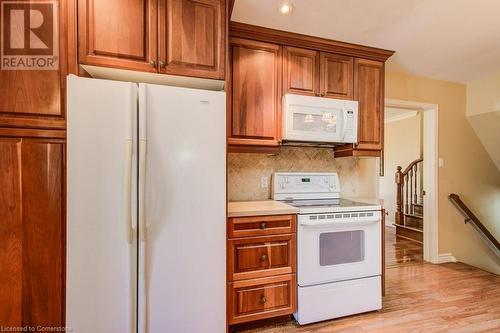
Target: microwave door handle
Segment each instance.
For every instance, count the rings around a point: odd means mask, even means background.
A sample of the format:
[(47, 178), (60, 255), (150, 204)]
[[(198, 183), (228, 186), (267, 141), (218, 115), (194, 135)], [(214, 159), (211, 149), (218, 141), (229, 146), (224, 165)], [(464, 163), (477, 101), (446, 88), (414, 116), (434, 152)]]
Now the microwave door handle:
[(341, 112), (342, 116), (342, 137), (341, 141), (343, 142), (345, 141), (345, 137), (347, 133), (346, 119), (347, 119), (346, 115), (347, 113), (347, 109), (344, 107), (343, 107)]

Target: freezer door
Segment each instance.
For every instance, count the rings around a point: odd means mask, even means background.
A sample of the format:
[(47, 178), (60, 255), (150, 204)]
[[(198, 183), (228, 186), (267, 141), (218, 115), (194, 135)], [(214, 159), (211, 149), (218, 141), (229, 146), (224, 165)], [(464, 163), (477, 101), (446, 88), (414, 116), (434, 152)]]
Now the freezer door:
[(149, 333), (161, 333), (165, 332), (188, 333), (196, 332), (213, 333), (225, 332), (226, 302), (225, 274), (226, 256), (225, 246), (226, 154), (225, 93), (192, 89), (150, 85), (140, 85), (141, 96), (145, 96), (140, 102), (140, 137), (146, 150), (144, 173), (139, 172), (145, 179), (144, 198), (144, 214), (141, 220), (146, 225), (139, 261), (144, 265), (143, 301), (139, 301), (143, 306), (144, 321), (141, 327)]
[(67, 278), (66, 323), (76, 332), (108, 333), (115, 332), (136, 333), (137, 257), (136, 207), (137, 151), (137, 85), (130, 83), (92, 79), (69, 76), (68, 80), (67, 209)]

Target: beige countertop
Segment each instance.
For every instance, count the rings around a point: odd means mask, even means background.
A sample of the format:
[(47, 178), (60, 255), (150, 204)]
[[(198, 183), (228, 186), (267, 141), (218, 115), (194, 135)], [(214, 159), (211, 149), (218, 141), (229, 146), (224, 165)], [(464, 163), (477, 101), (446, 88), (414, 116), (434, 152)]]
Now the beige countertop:
[(266, 200), (264, 201), (248, 201), (228, 202), (228, 217), (260, 216), (265, 215), (297, 214), (299, 209), (284, 203), (272, 200)]

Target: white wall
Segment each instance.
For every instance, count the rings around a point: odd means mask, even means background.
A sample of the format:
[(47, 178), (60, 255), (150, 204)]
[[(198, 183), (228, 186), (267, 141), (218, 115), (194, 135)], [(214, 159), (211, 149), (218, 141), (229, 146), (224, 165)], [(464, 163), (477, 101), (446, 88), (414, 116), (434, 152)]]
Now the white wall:
[(384, 206), (389, 214), (386, 219), (393, 224), (396, 207), (396, 193), (395, 174), (397, 166), (400, 166), (404, 169), (408, 164), (421, 156), (421, 118), (419, 113), (415, 116), (404, 119), (386, 123), (384, 133), (384, 156), (385, 172), (383, 177), (380, 177), (379, 188), (379, 195), (384, 201)]

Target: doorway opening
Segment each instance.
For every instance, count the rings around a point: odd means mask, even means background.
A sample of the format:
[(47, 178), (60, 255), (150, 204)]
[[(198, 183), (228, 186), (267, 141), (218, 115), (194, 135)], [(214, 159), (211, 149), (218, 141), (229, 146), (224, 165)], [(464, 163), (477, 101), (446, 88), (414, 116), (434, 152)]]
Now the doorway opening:
[(438, 105), (399, 100), (386, 100), (384, 135), (384, 158), (381, 166), (384, 171), (378, 181), (379, 195), (384, 201), (384, 206), (386, 210), (385, 242), (386, 256), (386, 267), (391, 267), (427, 261), (438, 264), (437, 223), (437, 170), (438, 164), (437, 137)]

